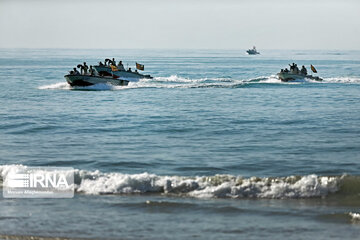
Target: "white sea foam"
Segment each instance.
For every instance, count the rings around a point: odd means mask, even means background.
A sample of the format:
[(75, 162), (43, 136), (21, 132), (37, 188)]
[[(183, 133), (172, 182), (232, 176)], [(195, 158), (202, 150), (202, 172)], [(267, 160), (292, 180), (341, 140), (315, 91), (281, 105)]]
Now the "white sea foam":
[(360, 77), (334, 77), (330, 78), (324, 78), (323, 82), (328, 83), (353, 83), (357, 84), (360, 83)]
[(244, 82), (241, 80), (233, 80), (229, 78), (204, 78), (194, 79), (186, 78), (175, 75), (171, 75), (170, 77), (156, 77), (153, 79), (142, 79), (137, 82), (130, 82), (126, 88), (204, 88), (215, 87), (213, 88), (220, 87), (231, 87)]
[(277, 83), (282, 83), (280, 79), (279, 79), (274, 75), (270, 75), (272, 76), (266, 77), (262, 80), (261, 79), (260, 83), (274, 83), (279, 84)]
[(181, 82), (186, 83), (190, 83), (199, 82), (207, 80), (207, 78), (197, 79), (192, 79), (181, 77), (176, 75), (172, 75), (169, 77), (156, 77), (155, 76), (154, 81), (159, 82), (175, 82), (179, 83)]
[(279, 84), (277, 83), (282, 83), (280, 79), (275, 76), (277, 75), (272, 75), (270, 76), (260, 76), (255, 78), (243, 80), (244, 82), (249, 83), (274, 83)]
[(48, 85), (44, 85), (37, 88), (39, 89), (54, 89), (67, 90), (71, 89), (71, 86), (66, 82), (59, 82), (57, 83), (52, 84)]
[(92, 86), (82, 87), (72, 87), (65, 82), (61, 82), (48, 85), (40, 86), (39, 89), (49, 89), (72, 90), (120, 90), (138, 88), (230, 88), (250, 84), (264, 84), (262, 83), (271, 84), (299, 84), (308, 82), (315, 83), (360, 83), (360, 77), (344, 77), (326, 78), (321, 82), (309, 79), (301, 79), (289, 82), (281, 82), (275, 75), (265, 76), (261, 76), (249, 79), (216, 78), (204, 78), (192, 79), (183, 77), (176, 75), (172, 75), (168, 77), (156, 77), (152, 79), (141, 79), (136, 82), (130, 82), (128, 86), (114, 86), (107, 84), (97, 84)]
[(360, 213), (356, 213), (350, 212), (349, 214), (352, 220), (352, 221), (356, 221), (356, 222), (360, 221)]
[(77, 86), (73, 87), (68, 84), (69, 83), (64, 82), (61, 82), (57, 83), (48, 85), (44, 85), (37, 88), (40, 89), (44, 89), (63, 90), (95, 90), (93, 91), (114, 90), (121, 89), (110, 84), (106, 84), (102, 83), (89, 86), (85, 86), (83, 87)]
[(132, 193), (155, 193), (183, 195), (200, 198), (215, 198), (219, 197), (240, 198), (301, 198), (325, 196), (338, 190), (338, 184), (339, 178), (335, 177), (319, 177), (315, 175), (311, 175), (299, 177), (292, 176), (283, 178), (259, 178), (255, 177), (249, 178), (243, 178), (238, 176), (226, 175), (205, 176), (201, 177), (163, 176), (148, 173), (136, 174), (108, 173), (102, 173), (98, 171), (92, 172), (79, 170), (78, 174), (80, 181), (78, 184), (77, 191), (87, 194), (109, 194)]
[[(137, 174), (126, 174), (114, 172), (110, 173), (104, 173), (98, 171), (75, 170), (75, 185), (76, 191), (86, 194), (120, 194), (143, 193), (154, 193), (193, 197), (200, 198), (274, 198), (278, 199), (285, 198), (299, 198), (322, 197), (335, 192), (339, 189), (339, 183), (342, 177), (322, 177), (314, 175), (265, 178), (254, 177), (248, 178), (244, 178), (240, 176), (226, 175), (202, 176), (187, 177), (181, 176), (161, 176), (154, 174), (145, 173)], [(1, 165), (0, 172), (4, 177), (10, 171), (27, 167), (22, 165)]]
[(243, 178), (238, 176), (226, 175), (205, 176), (201, 177), (163, 176), (148, 173), (136, 174), (108, 173), (79, 171), (80, 180), (77, 191), (89, 194), (101, 194), (105, 193), (109, 194), (128, 193), (149, 193), (147, 192), (168, 194), (183, 195), (200, 198), (215, 198), (219, 197), (240, 198), (297, 198), (320, 197), (337, 191), (339, 178), (335, 177), (319, 177), (315, 175), (311, 175), (299, 177), (292, 176), (283, 178), (259, 178), (255, 177), (249, 178)]

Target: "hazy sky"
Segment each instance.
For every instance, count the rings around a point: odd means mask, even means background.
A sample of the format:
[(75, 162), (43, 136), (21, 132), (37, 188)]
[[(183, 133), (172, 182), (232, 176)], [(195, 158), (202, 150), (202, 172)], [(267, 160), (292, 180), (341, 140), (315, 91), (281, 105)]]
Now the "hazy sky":
[(255, 45), (260, 49), (360, 49), (360, 0), (216, 0), (184, 0), (180, 1), (172, 0), (116, 0), (0, 0), (0, 48), (24, 47), (29, 48), (178, 48), (239, 49), (248, 48)]

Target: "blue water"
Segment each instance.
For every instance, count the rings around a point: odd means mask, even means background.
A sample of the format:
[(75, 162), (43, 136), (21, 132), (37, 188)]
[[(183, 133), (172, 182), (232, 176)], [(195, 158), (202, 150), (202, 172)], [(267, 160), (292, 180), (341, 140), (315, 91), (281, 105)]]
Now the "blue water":
[[(80, 178), (74, 199), (0, 199), (0, 235), (15, 235), (105, 239), (212, 239), (313, 238), (322, 239), (337, 238), (354, 239), (360, 235), (360, 221), (350, 213), (360, 213), (360, 51), (285, 51), (265, 50), (256, 56), (245, 55), (243, 50), (133, 50), (1, 49), (0, 54), (0, 171), (17, 164), (24, 166), (66, 166), (78, 169)], [(70, 88), (62, 77), (76, 65), (85, 61), (89, 66), (112, 56), (133, 68), (136, 61), (145, 65), (145, 73), (155, 77), (151, 80), (142, 80), (127, 87), (100, 85), (83, 88)], [(291, 83), (281, 83), (274, 75), (292, 61), (307, 67), (313, 63), (324, 82), (315, 82), (308, 79)], [(303, 180), (296, 184), (280, 185), (270, 191), (258, 186), (257, 182), (268, 182), (267, 177), (280, 181), (293, 175)], [(335, 179), (336, 187), (313, 182), (322, 177)], [(200, 176), (207, 176), (219, 182), (211, 186), (201, 180)], [(251, 183), (251, 187), (240, 182), (240, 178)], [(96, 177), (88, 180), (88, 174)]]

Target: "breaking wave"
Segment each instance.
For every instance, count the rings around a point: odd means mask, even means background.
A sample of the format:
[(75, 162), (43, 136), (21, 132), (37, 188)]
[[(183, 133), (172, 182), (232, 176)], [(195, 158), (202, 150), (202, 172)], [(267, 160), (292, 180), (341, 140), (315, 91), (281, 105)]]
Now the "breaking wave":
[(221, 78), (206, 78), (192, 79), (174, 75), (169, 76), (171, 77), (156, 77), (153, 79), (142, 79), (136, 82), (130, 82), (128, 86), (116, 86), (105, 84), (97, 84), (92, 86), (82, 87), (71, 87), (67, 82), (63, 82), (37, 87), (41, 89), (75, 90), (96, 90), (100, 91), (105, 90), (121, 90), (139, 88), (236, 88), (249, 86), (249, 84), (288, 84), (311, 83), (347, 83), (356, 84), (360, 83), (360, 78), (356, 77), (344, 77), (326, 78), (321, 82), (309, 79), (301, 79), (290, 82), (281, 82), (275, 75), (267, 76), (261, 76), (249, 79), (233, 79), (229, 77)]
[[(199, 198), (269, 198), (273, 199), (326, 197), (327, 195), (336, 193), (348, 195), (356, 195), (360, 193), (360, 177), (343, 175), (344, 176), (318, 176), (313, 174), (304, 176), (270, 177), (255, 177), (245, 178), (240, 176), (228, 175), (198, 176), (189, 177), (183, 176), (165, 176), (147, 173), (135, 174), (128, 174), (115, 172), (105, 173), (98, 171), (91, 171), (75, 169), (74, 173), (75, 183), (75, 188), (77, 193), (93, 195), (108, 194), (161, 194), (173, 196), (183, 196)], [(10, 171), (16, 171), (26, 168), (26, 166), (20, 165), (1, 165), (0, 172), (4, 179)], [(356, 219), (358, 215), (354, 215)]]

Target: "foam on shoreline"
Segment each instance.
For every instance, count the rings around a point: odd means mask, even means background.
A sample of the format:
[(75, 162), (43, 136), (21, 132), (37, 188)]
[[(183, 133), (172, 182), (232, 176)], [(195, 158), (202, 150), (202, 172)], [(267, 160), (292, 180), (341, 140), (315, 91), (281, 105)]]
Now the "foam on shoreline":
[[(254, 198), (283, 199), (325, 197), (340, 190), (343, 185), (346, 185), (347, 176), (318, 176), (314, 174), (302, 176), (270, 177), (255, 177), (245, 178), (240, 176), (228, 175), (198, 176), (186, 177), (188, 176), (165, 176), (148, 173), (134, 174), (119, 173), (117, 172), (104, 173), (97, 170), (91, 171), (75, 169), (74, 175), (76, 192), (89, 195), (112, 194), (145, 194), (149, 193), (176, 196), (185, 196), (199, 198)], [(20, 165), (1, 165), (0, 170), (1, 176), (6, 176), (9, 171), (26, 168), (26, 166)], [(357, 184), (360, 184), (359, 177), (355, 177)], [(354, 177), (352, 177), (351, 184), (354, 184)]]

